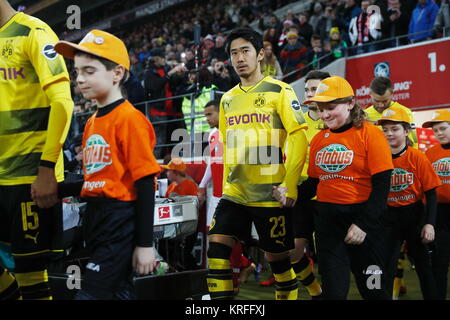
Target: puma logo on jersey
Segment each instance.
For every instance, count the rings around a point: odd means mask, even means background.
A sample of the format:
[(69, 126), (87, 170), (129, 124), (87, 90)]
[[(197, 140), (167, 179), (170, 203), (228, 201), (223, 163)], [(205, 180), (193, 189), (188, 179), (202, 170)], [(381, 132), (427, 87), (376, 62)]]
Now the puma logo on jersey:
[(37, 240), (39, 233), (38, 231), (34, 237), (29, 234), (25, 234), (25, 239), (29, 239), (33, 240), (35, 244), (37, 244)]
[(280, 244), (283, 246), (285, 245), (283, 241), (279, 240), (275, 240), (275, 243)]

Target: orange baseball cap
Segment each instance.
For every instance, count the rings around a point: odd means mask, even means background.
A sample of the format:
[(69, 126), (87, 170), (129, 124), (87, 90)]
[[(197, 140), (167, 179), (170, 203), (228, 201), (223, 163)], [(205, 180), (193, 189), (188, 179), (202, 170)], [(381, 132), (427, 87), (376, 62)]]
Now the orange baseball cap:
[(407, 113), (404, 109), (396, 107), (397, 106), (393, 106), (386, 109), (382, 112), (382, 114), (381, 118), (376, 121), (376, 125), (382, 125), (382, 123), (387, 121), (400, 122), (404, 122), (410, 124), (410, 119)]
[(354, 92), (353, 89), (346, 79), (338, 76), (332, 76), (322, 80), (319, 84), (317, 88), (315, 96), (304, 102), (305, 104), (309, 104), (313, 102), (330, 102), (337, 99), (345, 98), (354, 96)]
[(67, 58), (74, 59), (75, 52), (77, 50), (91, 54), (109, 60), (125, 67), (126, 71), (130, 69), (130, 61), (127, 48), (126, 47), (122, 40), (107, 32), (97, 29), (92, 30), (82, 39), (78, 45), (67, 41), (58, 41), (54, 47), (55, 51)]
[(436, 123), (441, 122), (450, 122), (450, 110), (438, 110), (433, 113), (432, 120), (426, 122), (422, 124), (422, 126), (423, 128), (427, 128), (432, 126)]
[(183, 162), (181, 158), (172, 158), (172, 160), (166, 165), (161, 165), (161, 168), (170, 170), (174, 170), (182, 172), (185, 172), (187, 168), (185, 163)]

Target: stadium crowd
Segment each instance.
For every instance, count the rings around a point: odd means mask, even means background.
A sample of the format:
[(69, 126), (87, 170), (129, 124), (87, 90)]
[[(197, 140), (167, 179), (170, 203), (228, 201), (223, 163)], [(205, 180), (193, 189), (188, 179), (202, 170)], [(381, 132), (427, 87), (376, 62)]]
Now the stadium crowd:
[[(296, 80), (311, 70), (322, 68), (334, 60), (343, 56), (384, 49), (393, 46), (421, 41), (448, 34), (450, 24), (449, 1), (427, 0), (313, 0), (299, 12), (289, 10), (280, 19), (274, 11), (296, 1), (286, 0), (273, 1), (261, 0), (229, 0), (218, 3), (207, 1), (195, 1), (155, 16), (142, 23), (127, 25), (114, 32), (123, 39), (129, 50), (131, 62), (131, 75), (125, 84), (129, 99), (134, 105), (146, 101), (199, 92), (206, 88), (225, 92), (238, 83), (238, 79), (230, 64), (224, 47), (227, 31), (240, 26), (256, 25), (263, 35), (266, 54), (263, 64), (263, 73), (288, 82)], [(178, 128), (185, 128), (182, 102), (181, 98), (147, 105), (151, 121), (180, 120), (170, 124), (169, 133)], [(84, 113), (95, 110), (95, 103), (82, 98), (76, 83), (72, 81), (72, 88), (75, 104), (75, 113)], [(108, 15), (113, 15), (131, 8), (127, 2), (108, 7)], [(200, 26), (199, 42), (197, 47), (194, 37), (196, 25)], [(166, 74), (170, 74), (170, 81), (154, 82), (158, 77), (161, 81)], [(156, 125), (156, 131), (168, 131), (164, 125)], [(163, 157), (171, 148), (165, 148), (158, 156)], [(157, 144), (170, 144), (169, 139), (162, 139)], [(367, 9), (374, 4), (381, 10), (373, 11)], [(145, 2), (132, 1), (135, 6)], [(368, 27), (379, 24), (379, 29)], [(144, 105), (138, 106), (145, 113)], [(198, 53), (198, 59), (196, 63), (196, 48)], [(196, 87), (197, 79), (200, 85)]]

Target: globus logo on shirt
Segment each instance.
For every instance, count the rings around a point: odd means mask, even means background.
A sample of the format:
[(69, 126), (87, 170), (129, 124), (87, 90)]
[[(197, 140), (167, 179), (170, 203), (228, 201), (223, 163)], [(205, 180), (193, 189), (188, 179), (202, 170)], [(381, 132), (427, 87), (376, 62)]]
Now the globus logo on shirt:
[(404, 169), (400, 168), (394, 168), (391, 175), (391, 179), (390, 192), (399, 192), (404, 190), (414, 183), (414, 174), (409, 172)]
[(352, 150), (347, 149), (347, 147), (341, 144), (332, 144), (323, 148), (317, 152), (315, 159), (315, 164), (324, 171), (330, 173), (336, 173), (344, 170), (347, 166), (352, 164), (354, 153)]
[(442, 158), (432, 163), (433, 168), (438, 175), (444, 177), (449, 177), (450, 175), (450, 158)]
[(111, 152), (110, 146), (101, 135), (94, 134), (87, 139), (85, 147), (83, 151), (83, 161), (85, 168), (87, 174), (91, 174), (100, 171), (112, 163)]

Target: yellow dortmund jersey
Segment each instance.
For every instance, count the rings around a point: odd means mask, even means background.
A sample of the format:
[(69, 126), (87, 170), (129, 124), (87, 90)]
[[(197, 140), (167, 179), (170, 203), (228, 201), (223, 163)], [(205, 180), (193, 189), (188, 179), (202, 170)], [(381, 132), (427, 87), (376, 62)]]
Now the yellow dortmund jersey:
[[(267, 76), (257, 84), (247, 90), (237, 85), (222, 96), (220, 110), (219, 130), (224, 144), (224, 175), (223, 198), (243, 205), (259, 207), (278, 207), (279, 203), (272, 197), (272, 188), (284, 182), (286, 170), (283, 161), (283, 150), (288, 133), (307, 128), (298, 100), (292, 88), (285, 83)], [(301, 168), (296, 177), (286, 177), (286, 178), (299, 180), (301, 173)]]
[[(418, 142), (417, 135), (415, 130), (415, 126), (412, 112), (410, 109), (405, 106), (404, 106), (397, 102), (391, 102), (391, 103), (390, 107), (394, 106), (398, 108), (404, 109), (407, 113), (410, 119), (410, 122), (413, 129), (410, 132), (408, 136), (411, 140), (413, 142), (413, 146), (414, 148), (418, 148)], [(379, 119), (381, 118), (381, 113), (378, 112), (372, 105), (364, 110), (366, 113), (369, 121), (373, 123)]]
[(301, 179), (302, 182), (308, 178), (307, 172), (308, 168), (309, 158), (309, 146), (313, 138), (317, 133), (321, 131), (320, 127), (321, 128), (323, 128), (323, 121), (319, 119), (318, 120), (314, 120), (309, 116), (309, 112), (305, 112), (303, 115), (307, 124), (308, 128), (305, 132), (308, 143), (308, 149), (306, 157), (306, 160), (303, 169)]
[[(0, 185), (12, 185), (33, 183), (37, 174), (37, 169), (45, 143), (50, 110), (50, 102), (43, 89), (50, 84), (61, 79), (70, 80), (63, 58), (54, 51), (53, 46), (58, 40), (57, 36), (48, 25), (38, 19), (22, 13), (18, 13), (0, 28), (0, 171)], [(57, 180), (62, 181), (64, 177), (62, 151), (54, 170)]]

